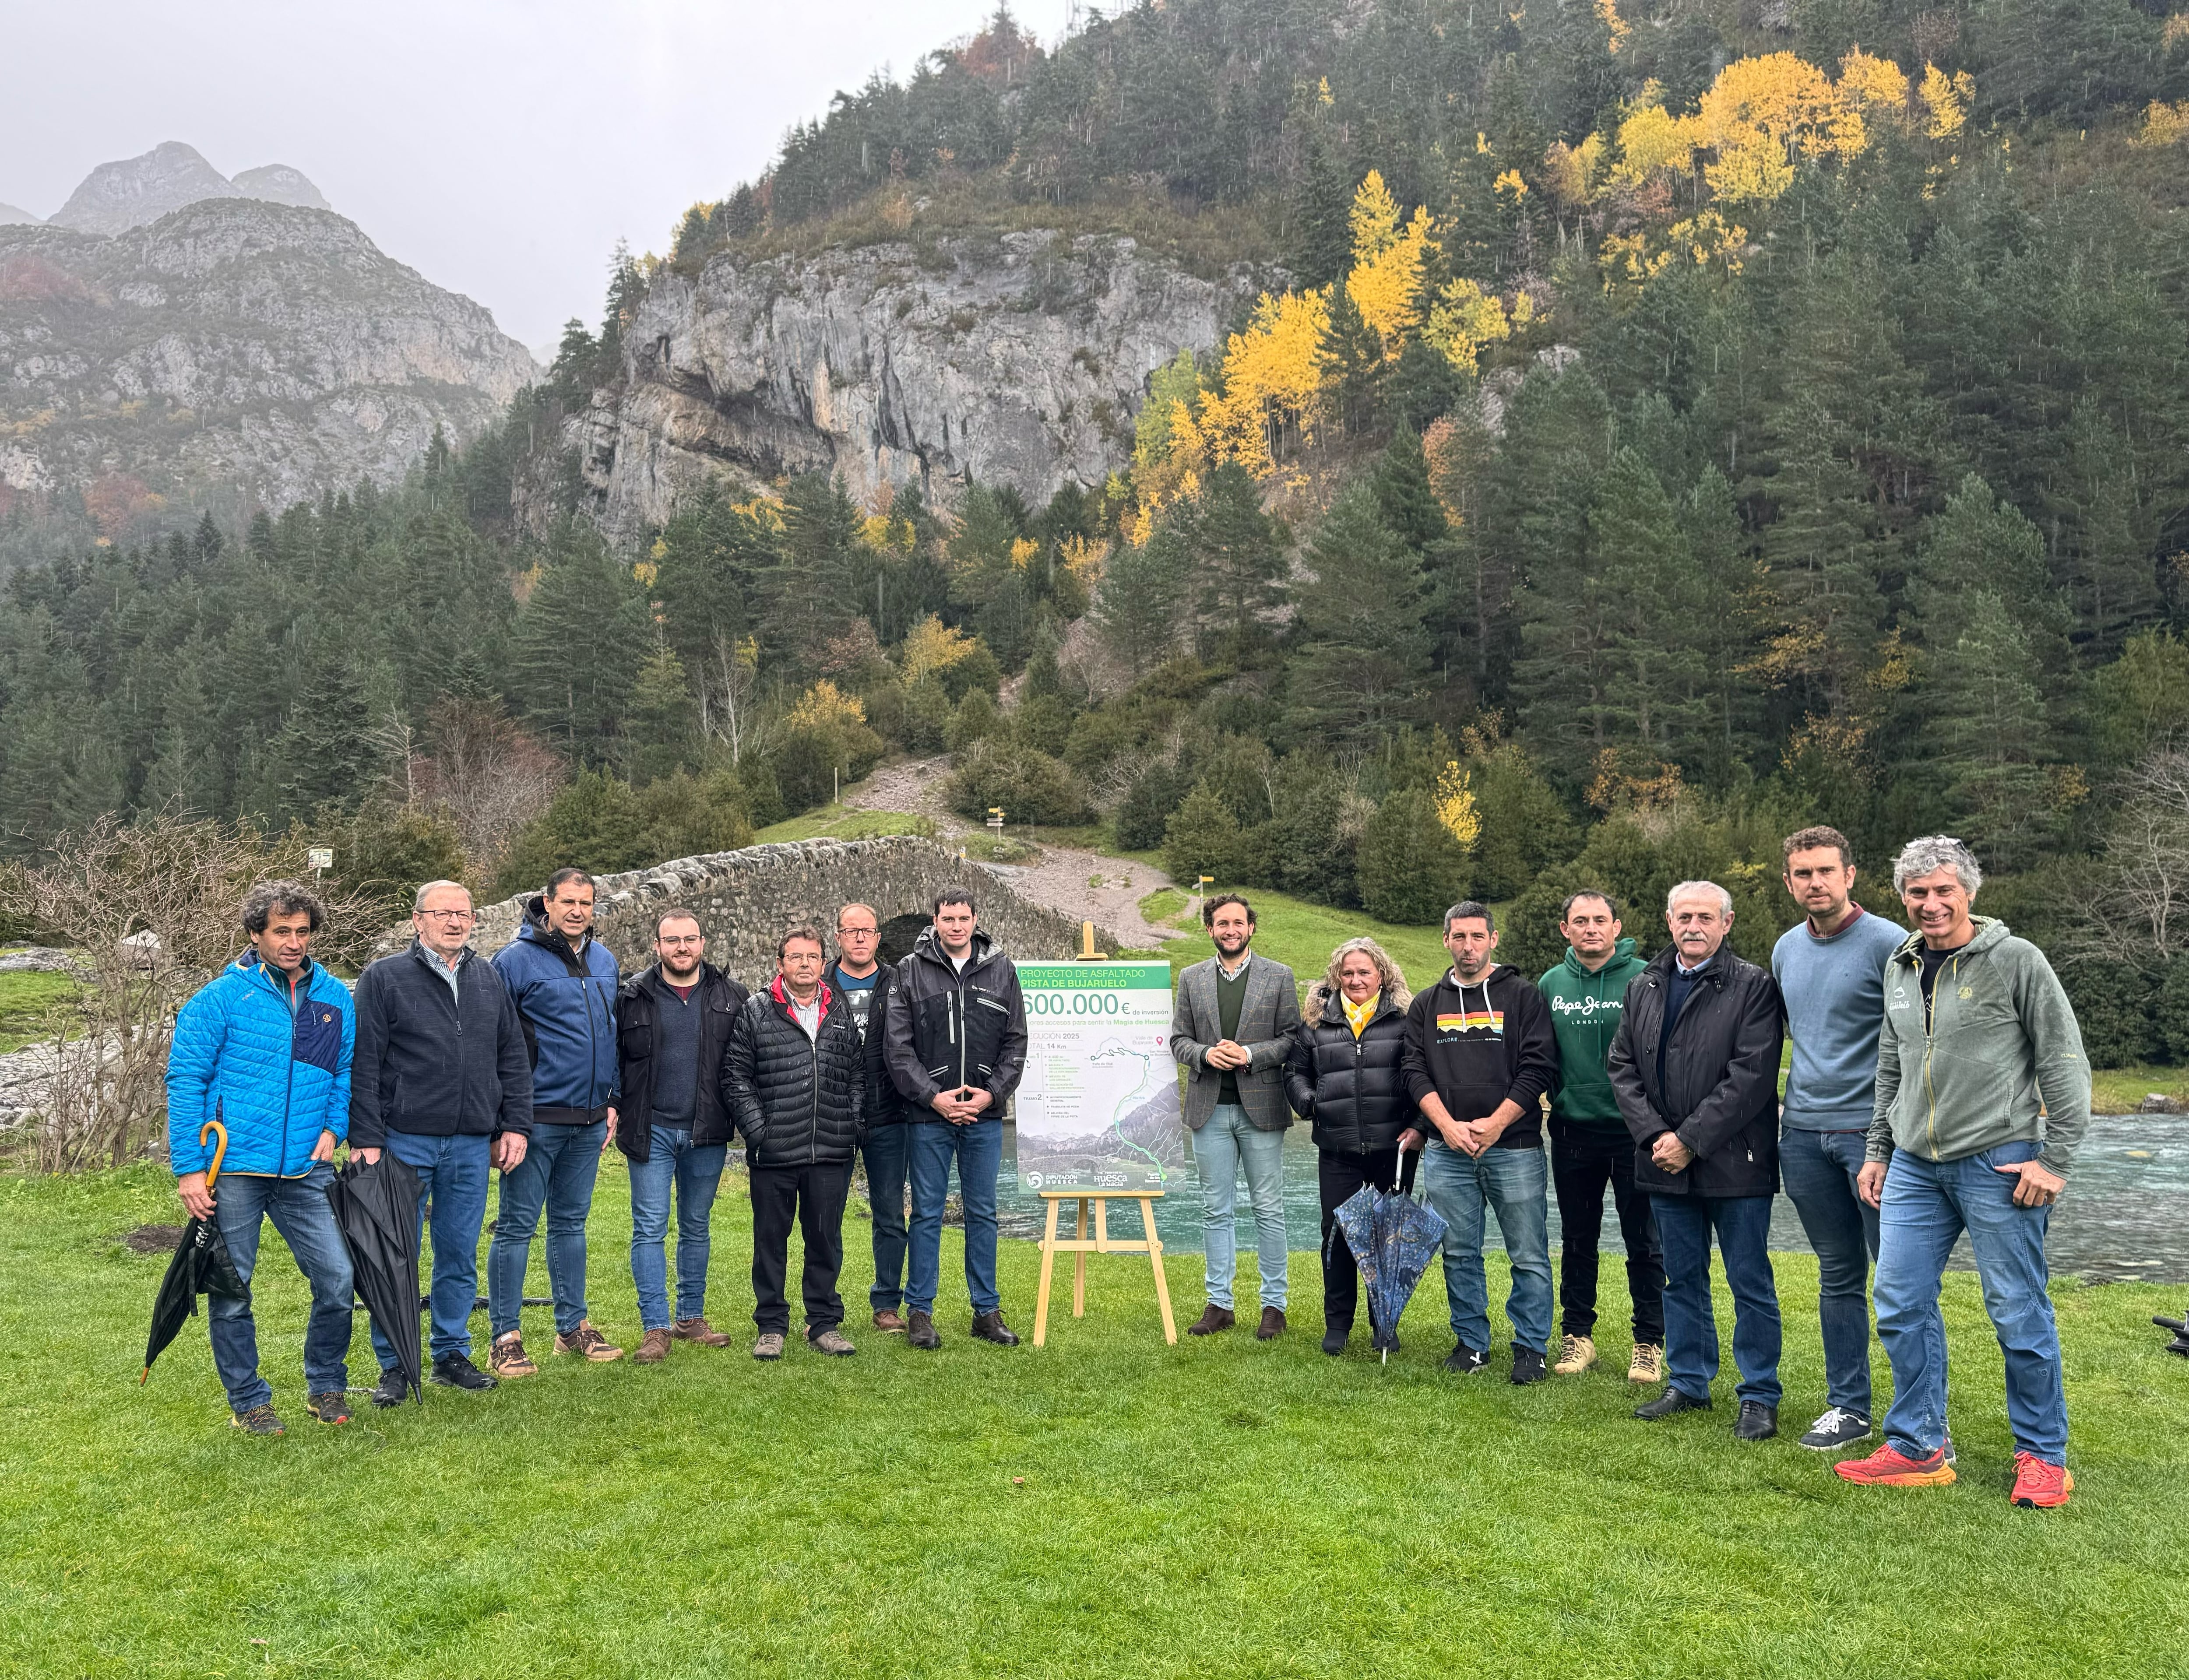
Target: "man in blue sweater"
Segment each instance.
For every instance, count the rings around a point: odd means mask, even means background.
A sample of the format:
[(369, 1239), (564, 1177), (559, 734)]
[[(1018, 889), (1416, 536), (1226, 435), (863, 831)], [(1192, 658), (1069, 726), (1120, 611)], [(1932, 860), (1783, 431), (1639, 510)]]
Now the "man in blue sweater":
[(1871, 1117), (1884, 1004), (1882, 976), (1888, 959), (1908, 936), (1898, 925), (1866, 912), (1851, 899), (1856, 875), (1847, 839), (1835, 829), (1817, 825), (1784, 840), (1784, 882), (1807, 915), (1775, 944), (1772, 966), (1785, 999), (1793, 1049), (1780, 1127), (1780, 1160), (1784, 1185), (1819, 1261), (1819, 1309), (1826, 1367), (1828, 1408), (1799, 1442), (1811, 1450), (1832, 1451), (1872, 1434), (1868, 1282), (1879, 1246), (1879, 1214), (1856, 1193)]

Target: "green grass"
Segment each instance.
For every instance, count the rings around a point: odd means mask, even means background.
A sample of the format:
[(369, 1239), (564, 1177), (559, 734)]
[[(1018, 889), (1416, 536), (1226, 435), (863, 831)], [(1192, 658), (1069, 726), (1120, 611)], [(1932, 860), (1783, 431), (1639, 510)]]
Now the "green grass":
[[(1398, 964), (1412, 989), (1418, 990), (1433, 982), (1450, 962), (1436, 926), (1403, 927), (1378, 921), (1358, 911), (1338, 909), (1266, 889), (1248, 892), (1257, 919), (1254, 949), (1263, 955), (1291, 966), (1303, 988), (1326, 970), (1332, 951), (1349, 938), (1366, 935), (1375, 938)], [(1198, 920), (1185, 921), (1188, 895), (1177, 888), (1163, 888), (1140, 900), (1142, 916), (1156, 925), (1177, 927), (1179, 931), (1169, 950), (1174, 971), (1211, 953)]]
[(919, 814), (866, 810), (829, 804), (756, 831), (754, 844), (781, 843), (813, 839), (853, 840), (900, 834), (933, 837), (936, 831), (932, 819)]
[(56, 1012), (71, 1004), (82, 989), (77, 982), (64, 974), (35, 971), (0, 974), (0, 1054), (9, 1053), (44, 1039), (51, 1034)]
[[(710, 1312), (741, 1343), (721, 1353), (682, 1346), (658, 1369), (545, 1360), (541, 1376), (479, 1397), (429, 1389), (426, 1404), (327, 1431), (304, 1419), (297, 1369), (305, 1288), (269, 1230), (257, 1279), (263, 1359), (291, 1433), (266, 1442), (229, 1431), (200, 1320), (136, 1386), (146, 1311), (164, 1260), (131, 1255), (115, 1239), (139, 1222), (177, 1218), (163, 1174), (146, 1168), (65, 1180), (0, 1179), (0, 1672), (28, 1676), (1451, 1676), (2154, 1675), (2176, 1671), (2189, 1614), (2174, 1581), (2188, 1562), (2189, 1372), (2144, 1321), (2179, 1292), (2059, 1285), (2079, 1491), (2064, 1512), (2013, 1511), (1999, 1358), (1971, 1276), (1948, 1280), (1960, 1485), (1909, 1492), (1847, 1488), (1790, 1440), (1734, 1445), (1725, 1382), (1716, 1411), (1652, 1427), (1630, 1420), (1622, 1335), (1608, 1328), (1604, 1370), (1531, 1389), (1445, 1377), (1440, 1281), (1424, 1282), (1391, 1363), (1320, 1355), (1315, 1260), (1295, 1256), (1292, 1334), (1162, 1343), (1143, 1264), (1096, 1259), (1083, 1321), (1059, 1307), (1048, 1349), (1001, 1351), (970, 1342), (954, 1242), (946, 1243), (939, 1355), (862, 1331), (866, 1227), (851, 1221), (846, 1281), (858, 1357), (831, 1362), (798, 1349), (774, 1368), (746, 1358), (748, 1218), (734, 1178), (717, 1206)], [(620, 1337), (635, 1335), (624, 1174), (611, 1158), (591, 1221), (595, 1318)], [(1812, 1264), (1781, 1259), (1790, 1423), (1823, 1406)], [(1001, 1282), (1013, 1321), (1030, 1332), (1037, 1253), (1005, 1242)], [(1199, 1309), (1197, 1256), (1168, 1267), (1182, 1321)], [(1624, 1321), (1617, 1265), (1604, 1270), (1606, 1326)], [(371, 1377), (361, 1329), (352, 1380)]]
[(2093, 1070), (2093, 1110), (2101, 1113), (2135, 1113), (2147, 1094), (2158, 1093), (2180, 1101), (2189, 1100), (2189, 1066), (2152, 1066), (2138, 1065), (2122, 1068)]

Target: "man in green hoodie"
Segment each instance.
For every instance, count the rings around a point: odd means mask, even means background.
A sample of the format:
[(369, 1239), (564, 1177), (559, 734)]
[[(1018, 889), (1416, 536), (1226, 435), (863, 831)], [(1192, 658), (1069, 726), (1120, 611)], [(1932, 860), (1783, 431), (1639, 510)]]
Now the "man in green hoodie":
[(1607, 1184), (1611, 1191), (1624, 1241), (1632, 1313), (1633, 1349), (1627, 1377), (1633, 1383), (1656, 1383), (1663, 1380), (1663, 1264), (1649, 1197), (1635, 1184), (1633, 1144), (1612, 1091), (1606, 1069), (1609, 1049), (1623, 1015), (1625, 990), (1648, 966), (1623, 933), (1616, 906), (1605, 892), (1585, 889), (1565, 899), (1559, 928), (1569, 944), (1564, 960), (1540, 979), (1558, 1048), (1560, 1072), (1552, 1094), (1550, 1167), (1561, 1225), (1561, 1352), (1553, 1369), (1558, 1375), (1577, 1375), (1593, 1366), (1599, 1239)]

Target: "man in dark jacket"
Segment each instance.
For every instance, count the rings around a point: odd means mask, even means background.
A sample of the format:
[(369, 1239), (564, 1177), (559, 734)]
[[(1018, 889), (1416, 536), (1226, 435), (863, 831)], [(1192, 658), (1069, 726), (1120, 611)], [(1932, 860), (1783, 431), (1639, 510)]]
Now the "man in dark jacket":
[[(419, 1219), (432, 1208), (431, 1381), (474, 1391), (492, 1389), (496, 1380), (472, 1364), (469, 1321), (477, 1296), (477, 1247), (485, 1210), (490, 1166), (507, 1172), (524, 1158), (530, 1131), (532, 1081), (522, 1025), (498, 971), (469, 948), (474, 916), (469, 891), (459, 883), (440, 880), (420, 886), (414, 898), (412, 946), (368, 964), (356, 984), (357, 1037), (351, 1083), (349, 1141), (354, 1156), (370, 1164), (385, 1151), (413, 1168), (420, 1182)], [(394, 1349), (374, 1326), (373, 1344), (382, 1370), (371, 1399), (379, 1407), (399, 1406), (407, 1393)]]
[[(657, 917), (656, 963), (619, 991), (617, 1011), (620, 1095), (617, 1143), (629, 1161), (632, 1216), (631, 1267), (642, 1316), (642, 1339), (632, 1362), (650, 1365), (666, 1358), (673, 1338), (720, 1348), (730, 1342), (704, 1318), (704, 1297), (710, 1248), (710, 1222), (732, 1127), (721, 1095), (719, 1078), (736, 1013), (748, 999), (746, 987), (704, 960), (705, 934), (693, 912), (675, 907)], [(676, 1298), (673, 1320), (668, 1292), (665, 1242), (673, 1190), (678, 1225)]]
[(798, 925), (778, 940), (778, 972), (766, 992), (749, 999), (735, 1017), (721, 1074), (721, 1100), (746, 1142), (753, 1213), (755, 1360), (780, 1359), (789, 1325), (784, 1291), (789, 1236), (795, 1222), (801, 1230), (804, 1249), (802, 1293), (808, 1343), (824, 1355), (850, 1355), (856, 1349), (840, 1331), (844, 1307), (836, 1287), (842, 1259), (842, 1225), (854, 1156), (861, 1136), (865, 1078), (863, 1048), (846, 1002), (821, 980), (826, 953), (818, 928)]
[[(1422, 1172), (1429, 1202), (1446, 1223), (1444, 1264), (1455, 1345), (1443, 1368), (1467, 1375), (1487, 1369), (1490, 1343), (1487, 1285), (1482, 1258), (1485, 1207), (1495, 1209), (1512, 1269), (1507, 1313), (1513, 1332), (1511, 1382), (1520, 1385), (1542, 1380), (1551, 1325), (1552, 1283), (1547, 1250), (1547, 1173), (1541, 1141), (1541, 1100), (1558, 1074), (1549, 1012), (1541, 993), (1519, 971), (1492, 960), (1499, 938), (1489, 908), (1471, 900), (1451, 907), (1444, 918), (1445, 942), (1453, 965), (1436, 983), (1415, 997), (1409, 1008), (1405, 1069), (1410, 1095), (1436, 1132), (1428, 1140)], [(1423, 1134), (1412, 1128), (1400, 1139), (1401, 1151), (1420, 1146)]]
[(504, 1174), (488, 1265), (492, 1370), (498, 1377), (519, 1377), (536, 1372), (519, 1336), (519, 1318), (531, 1242), (544, 1211), (548, 1227), (546, 1257), (557, 1329), (555, 1352), (580, 1354), (590, 1361), (612, 1361), (622, 1355), (589, 1321), (585, 1288), (585, 1230), (599, 1161), (616, 1121), (618, 1065), (614, 1010), (619, 974), (614, 956), (591, 934), (595, 888), (589, 874), (567, 867), (553, 873), (541, 895), (529, 901), (518, 936), (492, 959), (520, 1013), (534, 1072), (534, 1134), (523, 1158)]
[(1712, 882), (1688, 881), (1672, 888), (1666, 915), (1674, 941), (1629, 987), (1609, 1066), (1611, 1084), (1637, 1150), (1636, 1181), (1650, 1193), (1664, 1258), (1667, 1386), (1661, 1396), (1636, 1409), (1636, 1417), (1650, 1420), (1710, 1406), (1710, 1387), (1720, 1363), (1709, 1278), (1711, 1237), (1714, 1229), (1735, 1304), (1734, 1360), (1740, 1375), (1736, 1438), (1762, 1440), (1776, 1434), (1781, 1322), (1767, 1244), (1772, 1201), (1777, 1188), (1777, 1088), (1784, 1010), (1772, 976), (1723, 947), (1733, 920), (1730, 895)]
[(964, 1221), (964, 1262), (976, 1337), (1010, 1347), (1019, 1340), (1003, 1321), (996, 1281), (997, 1226), (996, 1180), (1001, 1157), (1003, 1110), (1021, 1077), (1027, 1042), (1023, 999), (1015, 969), (977, 929), (973, 897), (962, 888), (948, 888), (936, 897), (931, 924), (902, 963), (885, 1024), (889, 1072), (908, 1110), (913, 1201), (907, 1296), (911, 1343), (929, 1349), (940, 1345), (931, 1314), (939, 1284), (941, 1230), (952, 1162), (956, 1160)]
[(823, 974), (823, 983), (843, 997), (862, 1040), (866, 1068), (863, 1155), (870, 1202), (874, 1276), (869, 1296), (874, 1328), (885, 1333), (902, 1333), (907, 1326), (901, 1313), (907, 1251), (906, 1185), (908, 1138), (902, 1103), (887, 1072), (884, 1026), (897, 976), (895, 968), (878, 963), (879, 919), (873, 907), (855, 902), (840, 907), (834, 928), (840, 956)]

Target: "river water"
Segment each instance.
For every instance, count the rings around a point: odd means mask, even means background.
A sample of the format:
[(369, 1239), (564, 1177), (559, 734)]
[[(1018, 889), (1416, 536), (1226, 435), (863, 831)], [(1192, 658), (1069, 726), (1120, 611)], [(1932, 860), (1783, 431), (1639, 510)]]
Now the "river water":
[[(2047, 1253), (2053, 1274), (2090, 1280), (2189, 1282), (2189, 1116), (2127, 1116), (2095, 1117), (2077, 1156), (2067, 1191), (2051, 1215)], [(1312, 1251), (1319, 1243), (1320, 1216), (1315, 1151), (1303, 1125), (1286, 1134), (1285, 1193), (1287, 1231), (1292, 1248)], [(1158, 1230), (1167, 1249), (1199, 1252), (1203, 1245), (1197, 1184), (1190, 1165), (1182, 1181), (1157, 1204)], [(998, 1185), (1001, 1225), (1007, 1236), (1032, 1238), (1040, 1236), (1044, 1207), (1037, 1196), (1017, 1188), (1013, 1134), (1009, 1128)], [(1779, 1252), (1807, 1253), (1810, 1248), (1791, 1203), (1781, 1194), (1773, 1205), (1772, 1245)], [(1112, 1236), (1139, 1236), (1140, 1219), (1134, 1204), (1112, 1202)], [(1242, 1181), (1237, 1191), (1242, 1251), (1253, 1247), (1252, 1219)], [(1623, 1253), (1615, 1219), (1608, 1206), (1600, 1245), (1608, 1253)], [(1950, 1262), (1957, 1270), (1974, 1269), (1966, 1236)], [(1555, 1253), (1561, 1242), (1554, 1196), (1550, 1208), (1551, 1247)], [(1493, 1215), (1485, 1246), (1502, 1247)], [(1075, 1213), (1068, 1202), (1062, 1216), (1067, 1229)]]

